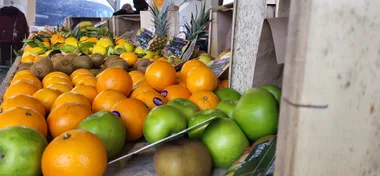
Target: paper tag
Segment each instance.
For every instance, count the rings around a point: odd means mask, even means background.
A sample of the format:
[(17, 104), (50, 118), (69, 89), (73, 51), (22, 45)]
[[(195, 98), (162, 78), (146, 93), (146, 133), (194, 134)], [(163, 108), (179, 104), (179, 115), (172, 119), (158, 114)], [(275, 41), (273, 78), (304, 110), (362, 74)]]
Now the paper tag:
[(213, 62), (210, 62), (209, 66), (214, 72), (217, 77), (221, 76), (225, 70), (229, 67), (230, 63), (230, 58), (231, 54), (230, 52), (226, 54), (221, 57), (220, 59), (212, 61)]
[(188, 61), (193, 53), (194, 49), (196, 45), (197, 39), (199, 37), (196, 37), (196, 38), (192, 40), (188, 48), (184, 54), (183, 53), (182, 60), (184, 61)]
[(162, 54), (166, 57), (168, 58), (173, 56), (179, 58), (181, 58), (184, 53), (188, 47), (189, 41), (181, 38), (175, 37), (170, 37), (167, 43), (167, 44), (162, 51)]
[(146, 49), (148, 48), (149, 44), (149, 42), (155, 38), (156, 37), (154, 33), (145, 28), (143, 28), (139, 30), (133, 42), (135, 46), (140, 47), (145, 50)]

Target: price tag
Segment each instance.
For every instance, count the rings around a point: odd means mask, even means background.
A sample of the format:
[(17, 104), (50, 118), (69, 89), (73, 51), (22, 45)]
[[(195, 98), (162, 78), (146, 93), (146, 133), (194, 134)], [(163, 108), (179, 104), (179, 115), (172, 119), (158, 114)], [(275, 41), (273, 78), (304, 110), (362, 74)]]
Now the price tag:
[(209, 66), (214, 72), (217, 77), (221, 76), (223, 73), (223, 72), (227, 70), (230, 64), (230, 59), (231, 53), (229, 52), (222, 56), (220, 59), (210, 62)]
[(189, 41), (181, 38), (175, 37), (170, 37), (167, 43), (167, 44), (162, 51), (162, 54), (166, 57), (168, 58), (173, 56), (177, 58), (181, 58), (184, 53), (188, 47)]
[(145, 28), (143, 28), (139, 30), (134, 40), (133, 41), (134, 45), (140, 47), (144, 49), (144, 50), (148, 48), (149, 44), (149, 42), (155, 38), (157, 36), (154, 33)]
[(185, 53), (183, 54), (182, 59), (184, 61), (185, 61), (189, 60), (191, 56), (193, 53), (194, 49), (196, 45), (197, 39), (199, 37), (195, 37), (197, 38), (193, 39)]

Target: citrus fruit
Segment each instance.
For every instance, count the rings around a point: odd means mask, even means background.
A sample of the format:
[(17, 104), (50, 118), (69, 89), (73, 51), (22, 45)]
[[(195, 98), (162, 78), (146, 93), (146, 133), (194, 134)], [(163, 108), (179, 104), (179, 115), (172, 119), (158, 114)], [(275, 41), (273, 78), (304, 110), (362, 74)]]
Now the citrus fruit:
[(124, 123), (120, 120), (118, 116), (108, 111), (99, 111), (83, 120), (79, 125), (78, 128), (83, 130), (88, 131), (96, 135), (102, 142), (106, 146), (107, 156), (109, 159), (116, 157), (115, 156), (119, 153), (123, 147), (126, 139), (126, 133)]
[(77, 39), (73, 37), (70, 37), (65, 40), (65, 45), (69, 45), (73, 46), (78, 47), (78, 43)]
[(133, 98), (128, 98), (121, 100), (113, 106), (112, 111), (113, 112), (118, 115), (124, 123), (126, 130), (126, 137), (127, 141), (134, 141), (141, 138), (143, 135), (143, 124), (146, 117), (149, 112), (149, 110), (147, 106), (141, 101)]
[(42, 102), (38, 99), (34, 97), (33, 96), (20, 94), (21, 95), (16, 95), (9, 98), (2, 103), (0, 107), (2, 112), (6, 111), (12, 108), (21, 106), (23, 107), (27, 107), (37, 111), (38, 112), (43, 116), (47, 115), (46, 114), (46, 111), (44, 106)]
[(143, 85), (138, 87), (137, 87), (133, 90), (132, 91), (130, 95), (130, 98), (136, 98), (139, 94), (149, 91), (156, 92), (156, 90), (150, 86), (148, 85)]
[(78, 85), (72, 89), (71, 92), (74, 92), (79, 93), (85, 96), (90, 102), (91, 104), (97, 95), (97, 92), (96, 87), (89, 85)]
[(126, 39), (122, 38), (118, 40), (117, 39), (116, 44), (121, 45), (122, 45), (126, 43), (127, 43)]
[(26, 75), (33, 75), (31, 71), (32, 70), (21, 70), (23, 71), (16, 72), (16, 73), (13, 78), (14, 79), (15, 79), (21, 76)]
[(83, 95), (79, 93), (73, 92), (66, 92), (64, 93), (63, 93), (59, 96), (56, 99), (53, 103), (51, 109), (52, 110), (53, 110), (58, 106), (65, 103), (76, 103), (81, 104), (85, 107), (91, 110), (91, 105), (89, 100)]
[(215, 91), (218, 85), (217, 78), (214, 72), (208, 67), (204, 67), (200, 66), (201, 67), (196, 67), (190, 70), (187, 75), (186, 80), (186, 87), (188, 88), (191, 93), (193, 93), (201, 91)]
[(92, 77), (88, 77), (86, 78), (85, 78), (77, 82), (76, 86), (81, 85), (87, 85), (96, 87), (97, 80), (95, 79), (97, 78)]
[(219, 103), (219, 99), (218, 98), (213, 92), (209, 91), (200, 91), (202, 92), (197, 92), (192, 94), (189, 99), (192, 102), (197, 105), (200, 110), (212, 109), (216, 108), (217, 104)]
[(180, 80), (185, 81), (186, 83), (186, 78), (189, 71), (194, 68), (200, 66), (207, 66), (204, 63), (198, 60), (196, 60), (192, 59), (194, 60), (190, 60), (186, 62), (185, 62), (181, 69), (181, 71), (180, 71), (178, 76)]
[(96, 176), (101, 176), (105, 172), (107, 165), (107, 153), (104, 144), (93, 134), (89, 132), (81, 130), (72, 130), (62, 134), (53, 140), (46, 148), (42, 156), (42, 171), (44, 176), (56, 176), (57, 174), (63, 176), (77, 176), (81, 175)]
[(66, 79), (67, 81), (71, 81), (70, 75), (69, 77), (67, 74), (66, 74), (62, 72), (54, 71), (56, 72), (52, 72), (46, 75), (42, 81), (43, 84), (45, 79), (46, 80), (47, 80), (54, 77), (57, 77)]
[(28, 81), (25, 81), (21, 80), (16, 82), (7, 88), (3, 96), (3, 100), (5, 100), (12, 96), (21, 94), (32, 95), (39, 90), (37, 86), (36, 86), (32, 83)]
[(128, 52), (133, 52), (134, 50), (134, 45), (128, 42), (123, 44), (124, 49)]
[(99, 93), (95, 98), (92, 105), (92, 110), (93, 112), (97, 112), (103, 110), (111, 111), (113, 106), (119, 101), (123, 99), (127, 98), (125, 95), (115, 90), (107, 89), (109, 90), (104, 90)]
[(125, 60), (128, 64), (129, 66), (133, 66), (136, 62), (138, 58), (135, 53), (131, 52), (123, 52), (120, 56), (121, 58)]
[(145, 103), (147, 107), (149, 107), (151, 109), (155, 108), (155, 107), (163, 105), (167, 103), (167, 102), (166, 98), (162, 96), (162, 95), (157, 92), (149, 91), (142, 93), (137, 96), (136, 95), (136, 100), (137, 99)]
[(220, 84), (221, 84), (223, 88), (229, 88), (229, 80), (227, 79), (223, 80), (222, 80)]
[(91, 37), (87, 39), (86, 42), (90, 42), (94, 43), (98, 42), (98, 39), (95, 37)]
[(136, 87), (136, 85), (139, 81), (144, 80), (145, 80), (145, 78), (144, 74), (139, 75), (141, 74), (135, 74), (137, 75), (132, 75), (134, 76), (130, 78), (132, 78), (133, 86), (134, 87)]
[(111, 40), (109, 39), (100, 39), (96, 44), (95, 48), (94, 46), (94, 51), (97, 46), (99, 47), (100, 46), (104, 48), (105, 49), (109, 46), (113, 45), (112, 44)]
[(133, 88), (136, 88), (143, 85), (149, 85), (147, 81), (144, 79), (141, 80), (137, 82), (136, 83)]
[(72, 79), (77, 76), (83, 74), (89, 74), (94, 76), (93, 73), (86, 69), (78, 69), (74, 71), (70, 76), (71, 80)]
[(218, 89), (215, 93), (221, 101), (224, 100), (229, 100), (238, 101), (240, 99), (241, 95), (240, 93), (235, 90), (231, 88), (222, 88)]
[(21, 58), (20, 62), (23, 63), (33, 63), (35, 58), (33, 55), (28, 55), (26, 56)]
[(47, 125), (44, 117), (38, 112), (30, 108), (24, 107), (14, 107), (0, 114), (0, 129), (13, 126), (25, 126), (36, 130), (40, 132), (43, 136), (47, 136)]
[(11, 81), (10, 85), (12, 85), (18, 81), (23, 80), (21, 81), (26, 81), (32, 83), (39, 89), (43, 88), (42, 87), (42, 84), (40, 80), (36, 77), (34, 75), (30, 75), (29, 74), (21, 76), (20, 76), (16, 78), (15, 78)]
[(260, 87), (260, 88), (264, 88), (265, 89), (271, 93), (272, 93), (272, 94), (279, 103), (281, 96), (281, 88), (277, 87), (279, 86), (268, 84), (270, 85), (265, 85)]
[(190, 91), (187, 88), (180, 85), (172, 85), (168, 87), (161, 91), (161, 95), (162, 95), (169, 101), (176, 98), (181, 98), (188, 99), (191, 95)]
[(37, 98), (44, 106), (46, 111), (49, 112), (53, 103), (59, 95), (60, 95), (63, 93), (58, 90), (51, 89), (47, 88), (44, 88), (37, 91), (37, 92), (33, 94), (33, 97)]
[(70, 80), (65, 79), (67, 78), (59, 77), (51, 77), (49, 78), (44, 78), (42, 82), (43, 82), (43, 87), (45, 87), (45, 88), (50, 85), (56, 83), (62, 83), (66, 84), (71, 87), (73, 86)]
[(95, 78), (95, 76), (93, 74), (83, 73), (84, 74), (80, 74), (76, 76), (72, 79), (72, 83), (75, 85), (77, 85), (79, 81), (81, 81), (87, 78)]
[(76, 129), (80, 122), (84, 119), (92, 114), (91, 110), (87, 107), (81, 104), (77, 103), (63, 103), (58, 106), (52, 110), (48, 116), (47, 121), (50, 133), (50, 135), (54, 138), (65, 132), (69, 131), (70, 130)]
[(109, 68), (105, 70), (104, 70), (97, 80), (97, 91), (100, 92), (104, 90), (109, 89), (115, 90), (122, 93), (127, 97), (130, 93), (132, 89), (132, 80), (130, 75), (124, 70), (120, 68)]
[(145, 78), (148, 84), (154, 88), (158, 91), (161, 91), (168, 86), (176, 84), (177, 80), (176, 76), (176, 72), (173, 66), (169, 63), (160, 61), (157, 61), (148, 66), (145, 73)]
[(132, 79), (135, 75), (144, 75), (144, 73), (140, 71), (135, 70), (130, 72), (129, 73)]
[(59, 91), (64, 93), (65, 92), (69, 92), (72, 88), (72, 86), (66, 83), (58, 82), (57, 83), (53, 83), (47, 86), (46, 88), (54, 89), (55, 90), (59, 90)]

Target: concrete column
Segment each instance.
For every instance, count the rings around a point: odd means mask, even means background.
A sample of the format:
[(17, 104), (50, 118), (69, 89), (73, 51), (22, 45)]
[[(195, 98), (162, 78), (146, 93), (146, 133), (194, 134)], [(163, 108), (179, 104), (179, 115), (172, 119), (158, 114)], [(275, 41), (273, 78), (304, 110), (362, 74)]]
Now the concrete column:
[(229, 86), (242, 93), (252, 87), (253, 75), (253, 71), (255, 67), (256, 57), (258, 49), (259, 39), (261, 32), (263, 21), (265, 17), (266, 0), (234, 0), (234, 8), (232, 48), (232, 54), (229, 79), (230, 81)]
[(380, 57), (380, 0), (293, 0), (291, 2), (286, 59), (284, 75), (281, 108), (276, 160), (276, 176), (378, 176), (380, 172)]

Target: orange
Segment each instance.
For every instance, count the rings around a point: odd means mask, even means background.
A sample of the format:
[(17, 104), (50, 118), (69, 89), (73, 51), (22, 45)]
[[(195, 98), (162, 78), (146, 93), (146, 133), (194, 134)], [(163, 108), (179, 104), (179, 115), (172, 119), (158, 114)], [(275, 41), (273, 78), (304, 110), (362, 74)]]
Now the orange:
[(181, 71), (180, 71), (178, 76), (180, 81), (184, 81), (186, 84), (186, 78), (189, 71), (194, 68), (199, 66), (203, 66), (207, 67), (204, 63), (198, 60), (190, 60), (186, 62), (185, 62), (181, 69)]
[(221, 83), (222, 87), (225, 88), (229, 88), (229, 81), (227, 78), (225, 81), (224, 79)]
[(35, 58), (33, 55), (28, 55), (26, 56), (21, 58), (20, 62), (23, 63), (33, 63)]
[(107, 89), (112, 89), (118, 91), (122, 93), (126, 96), (128, 96), (132, 89), (132, 80), (130, 75), (124, 70), (120, 68), (109, 68), (105, 70), (104, 70), (102, 74), (99, 77), (97, 81), (97, 91), (100, 92)]
[(54, 71), (56, 72), (52, 72), (46, 75), (42, 81), (43, 85), (44, 84), (44, 80), (47, 80), (53, 77), (58, 77), (66, 79), (67, 81), (71, 81), (71, 80), (70, 76), (69, 76), (62, 72)]
[(8, 98), (12, 96), (21, 94), (32, 95), (39, 90), (37, 86), (36, 86), (32, 83), (28, 81), (25, 81), (21, 80), (16, 82), (7, 88), (3, 96), (3, 100), (7, 100)]
[(137, 87), (131, 92), (130, 97), (131, 98), (136, 98), (139, 94), (149, 91), (156, 92), (156, 90), (150, 86), (148, 85), (142, 85), (138, 87)]
[(125, 60), (128, 64), (129, 66), (133, 66), (136, 62), (138, 58), (134, 52), (123, 52), (120, 56), (121, 58)]
[(44, 176), (58, 176), (56, 175), (65, 176), (101, 176), (105, 172), (107, 165), (107, 153), (104, 144), (93, 134), (89, 132), (81, 130), (71, 130), (59, 136), (52, 141), (46, 148), (42, 156), (42, 172)]
[(132, 78), (136, 75), (144, 75), (144, 73), (140, 71), (135, 70), (130, 72), (129, 73), (129, 74)]
[(176, 71), (172, 65), (166, 62), (161, 61), (157, 61), (153, 63), (146, 69), (145, 76), (145, 78), (148, 84), (154, 88), (158, 91), (161, 91), (168, 86), (176, 84), (177, 80), (176, 75)]
[(29, 46), (31, 45), (26, 45), (23, 51), (25, 52), (28, 51), (34, 47)]
[(83, 95), (79, 93), (73, 92), (66, 92), (57, 97), (57, 98), (53, 103), (51, 109), (52, 110), (53, 110), (58, 106), (65, 103), (76, 103), (81, 104), (85, 107), (91, 110), (91, 105), (89, 100)]
[(141, 101), (133, 98), (127, 98), (122, 100), (121, 100), (113, 106), (112, 111), (117, 114), (120, 114), (120, 117), (124, 123), (125, 124), (127, 137), (126, 138), (127, 141), (134, 141), (141, 138), (143, 135), (143, 127), (144, 121), (149, 111), (148, 107)]
[(47, 112), (49, 112), (51, 108), (51, 107), (54, 102), (58, 97), (58, 96), (62, 94), (63, 93), (58, 90), (55, 90), (47, 88), (44, 88), (37, 91), (37, 92), (32, 95), (36, 98), (42, 102)]
[(69, 131), (70, 130), (76, 129), (80, 122), (92, 114), (91, 110), (89, 108), (82, 104), (73, 102), (67, 102), (62, 104), (61, 104), (55, 108), (53, 108), (48, 117), (47, 120), (48, 125), (51, 136), (54, 138), (65, 132)]
[(113, 106), (119, 101), (124, 99), (127, 98), (125, 95), (115, 90), (107, 89), (109, 90), (104, 90), (99, 93), (95, 98), (92, 105), (92, 110), (93, 112), (97, 112), (103, 110), (111, 111)]
[(144, 79), (141, 80), (137, 82), (136, 83), (134, 86), (134, 88), (136, 88), (143, 85), (149, 85), (147, 81)]
[(41, 101), (34, 97), (29, 95), (25, 95), (19, 94), (21, 95), (16, 95), (9, 98), (2, 103), (0, 107), (2, 112), (3, 112), (15, 107), (21, 107), (19, 106), (30, 108), (38, 112), (43, 116), (45, 117), (46, 113), (45, 107)]
[(14, 75), (13, 79), (15, 79), (21, 76), (26, 75), (33, 75), (31, 71), (32, 70), (23, 70), (18, 72)]
[(169, 101), (176, 98), (181, 98), (188, 99), (191, 95), (190, 91), (187, 88), (180, 85), (173, 85), (166, 88), (162, 91), (161, 90), (161, 95), (162, 95)]
[(97, 92), (96, 87), (89, 85), (79, 85), (75, 87), (70, 91), (73, 92), (79, 93), (85, 96), (90, 102), (91, 104), (97, 95)]
[(26, 81), (32, 83), (39, 89), (43, 88), (42, 87), (42, 84), (40, 80), (36, 77), (34, 75), (30, 75), (26, 74), (28, 75), (19, 76), (15, 78), (11, 81), (10, 85), (12, 85), (18, 81), (23, 80), (21, 81)]
[(86, 69), (78, 69), (76, 70), (70, 75), (71, 79), (72, 79), (78, 75), (83, 74), (88, 74), (93, 75), (93, 73)]
[(214, 91), (217, 89), (218, 83), (217, 78), (214, 72), (208, 67), (204, 67), (200, 66), (201, 67), (196, 67), (189, 71), (186, 78), (186, 86), (192, 94), (193, 93), (201, 91)]
[(167, 102), (166, 98), (162, 96), (162, 95), (157, 92), (149, 91), (142, 93), (137, 96), (136, 99), (140, 100), (146, 104), (146, 106), (150, 108), (151, 109), (155, 108), (155, 107), (163, 105), (167, 103)]
[(75, 85), (77, 85), (77, 83), (87, 78), (94, 78), (96, 77), (92, 74), (85, 73), (81, 74), (80, 74), (76, 76), (72, 79), (72, 83)]
[(59, 83), (53, 83), (47, 86), (46, 88), (48, 88), (58, 90), (64, 93), (64, 92), (68, 92), (72, 89), (72, 85), (71, 87), (70, 85), (66, 83), (62, 83), (58, 82)]
[(45, 47), (48, 48), (50, 47), (50, 43), (46, 41), (45, 41), (43, 42), (42, 42)]
[(84, 79), (83, 79), (79, 81), (78, 82), (76, 85), (76, 86), (81, 85), (87, 85), (96, 87), (97, 80), (95, 80), (97, 79), (93, 77), (89, 77)]
[(38, 112), (30, 108), (24, 107), (14, 107), (0, 114), (0, 129), (1, 129), (12, 126), (25, 126), (36, 130), (40, 132), (43, 136), (47, 136), (47, 125), (44, 117)]
[(122, 38), (118, 40), (117, 39), (116, 44), (121, 45), (122, 45), (126, 43), (127, 43), (126, 39)]
[(135, 87), (138, 82), (142, 80), (145, 80), (145, 76), (142, 74), (143, 75), (136, 74), (138, 75), (133, 75), (135, 76), (131, 77), (132, 78), (133, 86)]
[(56, 34), (52, 35), (52, 36), (50, 40), (52, 45), (55, 45), (57, 43), (65, 43), (65, 38), (63, 36)]
[(87, 39), (86, 42), (91, 42), (95, 43), (99, 40), (98, 39), (94, 37), (91, 37)]
[(200, 110), (212, 109), (216, 108), (217, 104), (219, 103), (219, 99), (213, 92), (209, 91), (204, 91), (200, 92), (197, 92), (192, 94), (189, 99), (192, 102), (197, 105)]
[(45, 88), (50, 85), (56, 83), (62, 83), (66, 84), (72, 88), (73, 86), (71, 82), (71, 81), (68, 80), (62, 77), (51, 77), (46, 79), (44, 78), (42, 82), (43, 82), (43, 87)]

